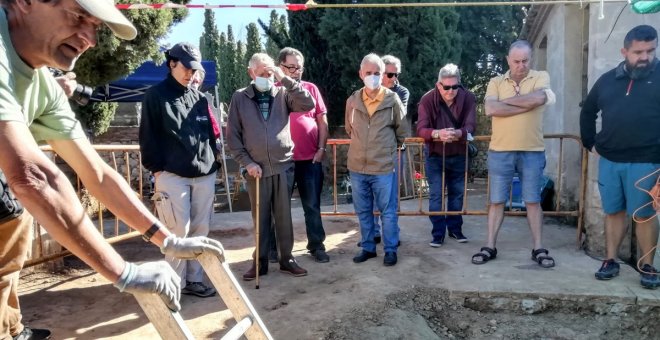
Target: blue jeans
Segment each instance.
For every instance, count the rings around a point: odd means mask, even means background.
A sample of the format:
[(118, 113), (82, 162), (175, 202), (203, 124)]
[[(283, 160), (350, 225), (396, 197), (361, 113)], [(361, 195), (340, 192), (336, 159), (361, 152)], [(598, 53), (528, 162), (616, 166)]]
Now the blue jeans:
[(324, 244), (325, 234), (320, 213), (321, 194), (324, 174), (323, 175), (322, 163), (312, 163), (312, 160), (295, 161), (295, 173), (294, 177), (296, 182), (304, 212), (307, 238), (308, 238), (307, 249), (311, 251), (319, 250), (325, 250)]
[[(399, 184), (398, 180), (399, 164), (401, 164), (401, 171), (404, 175), (406, 172), (405, 168), (406, 164), (406, 154), (405, 150), (402, 150), (400, 160), (398, 157), (398, 150), (396, 154), (397, 156), (397, 160), (395, 163), (395, 167), (394, 171), (396, 175), (394, 181), (393, 189), (395, 190), (394, 195), (396, 195), (395, 199), (395, 203), (398, 208), (398, 194)], [(376, 237), (380, 237), (381, 233), (381, 227), (379, 223), (380, 216), (374, 216), (374, 222), (376, 231), (375, 234)]]
[(370, 175), (350, 171), (354, 208), (360, 224), (361, 240), (361, 246), (365, 251), (372, 252), (376, 252), (376, 246), (374, 239), (376, 230), (374, 222), (374, 204), (381, 213), (381, 219), (383, 223), (383, 231), (382, 235), (385, 252), (396, 252), (399, 239), (398, 215), (396, 210), (397, 204), (396, 192), (394, 188), (396, 183), (396, 176), (394, 172), (383, 175)]
[[(445, 157), (445, 181), (444, 186), (447, 193), (447, 211), (462, 211), (465, 185), (465, 165), (466, 159), (465, 154)], [(443, 203), (442, 191), (443, 185), (442, 179), (443, 167), (443, 162), (442, 157), (433, 155), (428, 157), (425, 165), (427, 178), (429, 187), (429, 211), (442, 211)], [(442, 242), (445, 237), (445, 233), (447, 229), (452, 233), (462, 232), (463, 218), (459, 215), (453, 215), (451, 216), (429, 216), (432, 226), (432, 233), (433, 241)]]
[(497, 204), (505, 203), (510, 196), (513, 177), (516, 172), (520, 174), (522, 187), (522, 198), (525, 203), (537, 203), (541, 202), (541, 192), (543, 172), (546, 164), (545, 151), (506, 151), (502, 152), (494, 151), (488, 151), (488, 167), (490, 186), (490, 203)]

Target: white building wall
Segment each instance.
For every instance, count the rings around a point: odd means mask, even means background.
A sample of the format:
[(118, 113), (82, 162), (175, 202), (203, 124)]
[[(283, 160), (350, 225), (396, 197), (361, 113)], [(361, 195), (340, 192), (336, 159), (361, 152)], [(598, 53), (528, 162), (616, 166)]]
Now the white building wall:
[[(557, 96), (557, 102), (553, 105), (547, 107), (544, 116), (544, 134), (564, 134), (579, 135), (579, 104), (582, 99), (582, 40), (583, 10), (576, 6), (570, 5), (558, 5), (552, 7), (545, 21), (532, 42), (534, 49), (533, 66), (537, 69), (545, 69), (550, 73), (551, 87)], [(547, 163), (545, 173), (552, 178), (555, 183), (555, 192), (561, 187), (560, 206), (561, 210), (576, 209), (579, 191), (581, 145), (574, 139), (565, 139), (561, 152), (559, 139), (547, 139), (546, 144), (546, 155)], [(544, 49), (538, 46), (545, 40), (547, 45)]]

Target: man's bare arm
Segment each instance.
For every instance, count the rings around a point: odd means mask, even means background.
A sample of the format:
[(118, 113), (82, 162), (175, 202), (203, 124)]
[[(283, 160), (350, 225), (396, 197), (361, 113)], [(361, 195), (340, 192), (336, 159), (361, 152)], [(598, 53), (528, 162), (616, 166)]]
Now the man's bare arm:
[(318, 129), (318, 143), (317, 147), (319, 148), (313, 158), (313, 162), (322, 162), (325, 152), (326, 151), (320, 148), (324, 148), (327, 142), (328, 134), (328, 129), (327, 114), (320, 114), (316, 116), (316, 121)]
[[(50, 140), (49, 143), (58, 155), (68, 163), (80, 177), (86, 188), (111, 211), (131, 227), (143, 234), (148, 230), (150, 226), (159, 221), (144, 205), (123, 177), (103, 161), (86, 138), (71, 140)], [(160, 231), (153, 235), (151, 241), (161, 247), (163, 241), (170, 233), (164, 228), (160, 228)]]
[(19, 200), (56, 241), (79, 257), (111, 282), (116, 282), (126, 265), (124, 261), (97, 231), (82, 207), (70, 182), (54, 163), (39, 149), (26, 125), (19, 122), (5, 121), (0, 123), (0, 144), (4, 147), (3, 155), (0, 159), (0, 167), (5, 174), (12, 190)]
[(519, 107), (524, 108), (528, 111), (545, 104), (547, 99), (544, 89), (540, 89), (524, 95), (516, 96), (501, 100), (504, 103), (510, 105)]
[(486, 97), (485, 102), (485, 111), (487, 116), (500, 117), (506, 117), (524, 113), (529, 111), (529, 109), (504, 103), (503, 101), (499, 101), (493, 97)]
[(327, 142), (329, 132), (328, 131), (328, 127), (327, 114), (323, 114), (317, 116), (316, 120), (318, 128), (318, 133), (319, 145), (317, 146), (324, 146)]

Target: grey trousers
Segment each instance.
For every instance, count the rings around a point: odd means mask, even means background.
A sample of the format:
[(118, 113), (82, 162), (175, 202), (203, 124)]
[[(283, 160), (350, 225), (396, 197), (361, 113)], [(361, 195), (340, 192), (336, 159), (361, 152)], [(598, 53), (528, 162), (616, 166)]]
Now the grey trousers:
[[(260, 182), (259, 241), (259, 251), (260, 267), (268, 264), (268, 254), (271, 234), (270, 231), (272, 222), (275, 232), (275, 236), (278, 247), (280, 263), (286, 265), (289, 260), (293, 258), (292, 254), (293, 242), (293, 230), (291, 214), (291, 195), (294, 177), (294, 170), (293, 165), (284, 172), (269, 177), (261, 178)], [(256, 217), (256, 182), (254, 177), (247, 175), (247, 181), (253, 221)]]
[[(208, 236), (210, 222), (213, 211), (213, 203), (215, 192), (215, 173), (201, 177), (186, 178), (164, 171), (158, 176), (155, 190), (166, 193), (173, 213), (158, 217), (165, 224), (172, 233), (179, 237)], [(202, 282), (203, 276), (203, 271), (199, 262), (195, 260), (183, 260), (166, 256), (166, 260), (180, 277), (182, 286), (185, 287), (186, 281), (193, 282)]]

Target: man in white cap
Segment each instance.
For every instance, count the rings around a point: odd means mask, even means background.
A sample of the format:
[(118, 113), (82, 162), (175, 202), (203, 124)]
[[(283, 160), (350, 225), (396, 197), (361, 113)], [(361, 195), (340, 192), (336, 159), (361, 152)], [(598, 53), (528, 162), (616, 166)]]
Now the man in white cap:
[(0, 144), (3, 148), (0, 167), (6, 178), (2, 186), (0, 211), (8, 211), (10, 215), (0, 217), (0, 339), (47, 339), (50, 331), (29, 329), (22, 324), (17, 292), (19, 274), (31, 245), (30, 233), (33, 217), (61, 244), (114, 284), (119, 290), (132, 293), (146, 292), (159, 294), (172, 310), (179, 310), (180, 280), (165, 261), (138, 264), (125, 262), (97, 231), (83, 209), (70, 182), (54, 163), (39, 148), (37, 142), (47, 142), (79, 175), (87, 189), (128, 225), (142, 233), (144, 239), (158, 245), (166, 256), (189, 259), (206, 251), (223, 258), (223, 249), (219, 242), (203, 237), (182, 239), (171, 234), (141, 202), (124, 179), (104, 162), (90, 144), (70, 107), (63, 91), (46, 67), (71, 70), (82, 53), (96, 45), (97, 31), (104, 23), (121, 39), (134, 39), (137, 30), (109, 0), (3, 0), (0, 15), (0, 82)]

